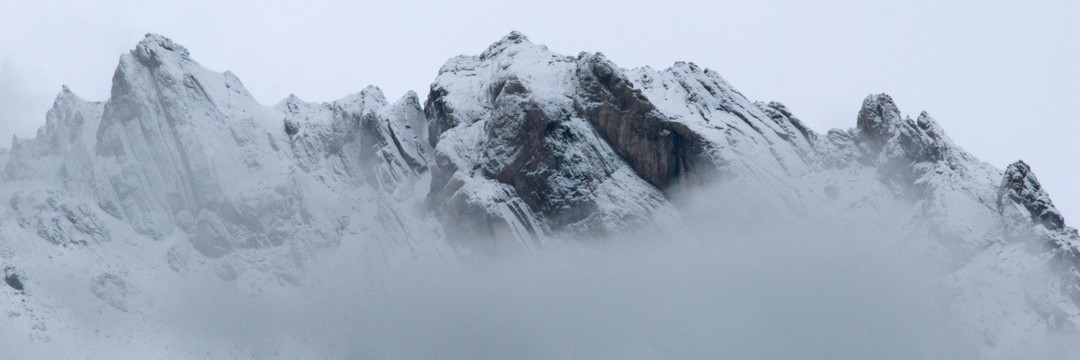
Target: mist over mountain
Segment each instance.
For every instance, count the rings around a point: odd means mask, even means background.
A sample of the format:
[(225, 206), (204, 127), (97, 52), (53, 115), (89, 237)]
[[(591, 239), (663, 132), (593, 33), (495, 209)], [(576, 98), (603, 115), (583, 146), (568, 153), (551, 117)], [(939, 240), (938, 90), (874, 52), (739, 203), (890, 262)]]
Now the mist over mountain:
[(480, 53), (448, 59), (423, 99), (413, 92), (389, 99), (374, 85), (332, 103), (313, 103), (291, 96), (270, 107), (257, 103), (235, 74), (202, 68), (184, 46), (152, 33), (119, 59), (107, 101), (87, 101), (63, 87), (36, 138), (16, 140), (0, 154), (0, 260), (7, 286), (0, 289), (6, 320), (0, 327), (0, 353), (15, 358), (397, 358), (897, 358), (1076, 358), (1080, 353), (1080, 240), (1023, 160), (999, 170), (964, 151), (929, 113), (905, 119), (889, 94), (871, 94), (853, 112), (854, 128), (816, 132), (780, 103), (748, 100), (714, 71), (683, 61), (665, 69), (619, 67), (600, 53), (557, 54), (513, 31)]

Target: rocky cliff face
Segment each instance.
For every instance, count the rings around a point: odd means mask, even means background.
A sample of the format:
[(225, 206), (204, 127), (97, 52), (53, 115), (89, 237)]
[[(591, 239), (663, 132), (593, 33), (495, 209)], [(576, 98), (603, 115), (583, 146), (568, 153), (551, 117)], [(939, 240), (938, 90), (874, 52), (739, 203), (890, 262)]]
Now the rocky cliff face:
[[(998, 189), (998, 208), (1003, 220), (1003, 226), (1007, 238), (1014, 239), (1036, 238), (1041, 240), (1043, 244), (1060, 262), (1069, 276), (1080, 276), (1080, 236), (1075, 228), (1065, 226), (1064, 219), (1060, 212), (1053, 204), (1049, 196), (1042, 188), (1029, 165), (1020, 160), (1007, 166)], [(1073, 295), (1080, 301), (1080, 291)]]
[[(612, 65), (595, 56), (565, 57), (530, 42), (515, 32), (496, 43), (479, 56), (454, 58), (441, 70), (428, 99), (429, 114), (433, 119), (430, 132), (437, 153), (430, 199), (453, 241), (470, 241), (474, 239), (517, 238), (521, 244), (531, 244), (557, 233), (582, 234), (602, 234), (654, 221), (654, 215), (669, 219), (675, 213), (656, 184), (667, 185), (689, 169), (688, 156), (700, 156), (701, 141), (694, 142), (670, 130), (671, 126), (639, 92), (633, 91)], [(641, 157), (627, 156), (637, 151)]]
[(850, 214), (852, 222), (889, 223), (900, 217), (898, 232), (947, 262), (953, 287), (964, 294), (980, 294), (974, 283), (1006, 283), (1014, 279), (995, 270), (1002, 262), (1026, 264), (1023, 271), (1054, 267), (1056, 284), (1023, 305), (1036, 312), (1020, 313), (972, 295), (956, 302), (979, 311), (970, 325), (986, 337), (1000, 337), (998, 323), (1055, 320), (1055, 329), (1080, 326), (1080, 241), (1023, 161), (1012, 164), (1004, 172), (976, 159), (952, 142), (929, 113), (906, 119), (889, 95), (870, 95), (856, 115), (855, 128), (817, 134), (778, 102), (751, 102), (713, 71), (682, 61), (664, 70), (620, 68), (600, 53), (559, 56), (515, 31), (475, 56), (455, 56), (441, 68), (424, 103), (411, 91), (392, 103), (375, 86), (331, 103), (309, 103), (292, 96), (271, 107), (260, 105), (233, 74), (210, 71), (193, 61), (187, 49), (160, 35), (149, 35), (119, 61), (109, 100), (89, 103), (63, 88), (35, 139), (14, 141), (11, 151), (0, 151), (3, 205), (1, 256), (25, 274), (41, 271), (54, 261), (46, 249), (60, 247), (109, 259), (84, 269), (94, 296), (123, 311), (135, 311), (141, 278), (126, 269), (164, 270), (179, 274), (204, 272), (258, 289), (265, 282), (301, 283), (308, 264), (334, 252), (347, 252), (353, 261), (383, 263), (424, 253), (450, 254), (460, 250), (513, 251), (541, 248), (572, 238), (615, 238), (635, 229), (685, 229), (678, 197), (704, 187), (719, 187), (716, 201), (758, 220)]
[[(427, 110), (432, 121), (429, 133), (437, 153), (431, 203), (453, 205), (436, 210), (437, 214), (453, 213), (456, 221), (443, 221), (451, 238), (498, 237), (509, 233), (524, 243), (552, 235), (604, 234), (655, 221), (666, 223), (677, 217), (668, 200), (669, 193), (723, 178), (745, 184), (771, 184), (782, 196), (793, 197), (783, 179), (808, 172), (814, 157), (810, 131), (779, 104), (759, 105), (751, 103), (715, 73), (683, 62), (661, 72), (648, 69), (623, 70), (600, 54), (583, 53), (575, 57), (561, 56), (529, 42), (522, 34), (511, 33), (478, 56), (456, 57), (444, 66), (429, 95)], [(456, 229), (457, 224), (470, 227), (480, 222), (482, 229)], [(505, 204), (506, 209), (492, 209), (491, 204)], [(458, 221), (464, 217), (482, 221)]]
[[(415, 93), (390, 104), (374, 86), (330, 104), (313, 104), (291, 97), (272, 108), (258, 104), (233, 74), (212, 72), (195, 63), (183, 47), (162, 36), (149, 35), (128, 54), (123, 54), (114, 76), (111, 98), (104, 102), (85, 102), (64, 88), (35, 140), (16, 140), (2, 175), (7, 183), (28, 182), (45, 188), (17, 191), (9, 201), (20, 226), (55, 244), (92, 244), (107, 240), (109, 232), (101, 218), (115, 219), (141, 236), (173, 244), (169, 256), (175, 269), (188, 268), (177, 259), (189, 259), (188, 251), (234, 269), (270, 266), (261, 270), (292, 278), (314, 249), (335, 245), (348, 233), (406, 245), (435, 234), (415, 235), (430, 226), (414, 226), (399, 213), (417, 205), (422, 197), (418, 183), (426, 184), (432, 151), (426, 140), (426, 120)], [(263, 257), (282, 259), (271, 265), (251, 263), (251, 250)]]
[(1020, 205), (1029, 214), (1031, 223), (1041, 226), (1049, 230), (1060, 230), (1064, 228), (1064, 220), (1061, 214), (1053, 205), (1049, 197), (1043, 190), (1030, 167), (1021, 160), (1008, 166), (1001, 182), (998, 196), (999, 206), (1004, 212), (1006, 207)]

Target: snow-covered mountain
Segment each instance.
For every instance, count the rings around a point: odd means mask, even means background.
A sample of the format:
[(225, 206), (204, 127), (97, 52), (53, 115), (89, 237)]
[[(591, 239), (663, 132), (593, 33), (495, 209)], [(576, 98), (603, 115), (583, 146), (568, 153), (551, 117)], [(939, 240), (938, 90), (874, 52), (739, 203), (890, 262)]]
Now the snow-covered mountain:
[[(949, 294), (946, 315), (976, 343), (982, 358), (1046, 358), (1033, 351), (1060, 337), (1080, 344), (1080, 238), (1041, 188), (1031, 168), (1020, 160), (1003, 171), (980, 161), (953, 143), (930, 114), (905, 119), (888, 94), (867, 96), (851, 130), (812, 131), (779, 102), (751, 102), (713, 71), (682, 61), (664, 70), (620, 68), (598, 52), (562, 56), (514, 31), (476, 56), (453, 57), (441, 68), (424, 103), (411, 91), (391, 103), (376, 86), (330, 103), (309, 103), (292, 96), (271, 107), (258, 104), (234, 74), (213, 72), (196, 63), (185, 48), (160, 35), (149, 35), (119, 61), (108, 101), (86, 102), (64, 87), (35, 139), (15, 139), (11, 149), (0, 151), (0, 204), (0, 258), (9, 287), (0, 290), (7, 317), (0, 334), (17, 347), (42, 350), (51, 342), (90, 352), (137, 342), (123, 331), (159, 328), (155, 308), (176, 300), (170, 284), (217, 280), (250, 296), (287, 293), (327, 279), (313, 275), (326, 263), (349, 262), (383, 273), (410, 267), (418, 258), (451, 259), (469, 254), (533, 253), (572, 244), (607, 242), (646, 232), (661, 238), (695, 231), (687, 204), (705, 201), (718, 210), (713, 220), (741, 230), (781, 226), (790, 218), (878, 228), (937, 261), (939, 282)], [(175, 336), (160, 329), (137, 339), (153, 350), (173, 343)], [(176, 357), (202, 357), (198, 350), (186, 349)]]

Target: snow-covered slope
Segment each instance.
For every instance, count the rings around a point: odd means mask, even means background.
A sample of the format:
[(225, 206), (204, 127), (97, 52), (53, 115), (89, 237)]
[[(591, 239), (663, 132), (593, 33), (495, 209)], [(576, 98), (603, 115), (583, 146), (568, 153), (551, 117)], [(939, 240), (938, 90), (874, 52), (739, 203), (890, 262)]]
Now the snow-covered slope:
[[(867, 96), (852, 129), (814, 133), (779, 102), (751, 102), (713, 71), (682, 61), (665, 70), (620, 68), (601, 54), (559, 55), (514, 31), (478, 55), (453, 57), (440, 69), (424, 104), (413, 91), (390, 103), (376, 86), (330, 103), (310, 103), (291, 96), (270, 107), (259, 104), (232, 73), (211, 72), (193, 61), (187, 49), (162, 36), (150, 34), (119, 61), (109, 100), (89, 103), (63, 88), (35, 139), (13, 141), (12, 149), (0, 151), (0, 237), (0, 258), (9, 286), (0, 292), (8, 317), (0, 336), (29, 336), (27, 345), (88, 332), (84, 322), (119, 321), (118, 329), (147, 328), (162, 320), (154, 302), (178, 301), (167, 285), (217, 281), (251, 296), (284, 296), (321, 279), (309, 277), (322, 263), (356, 262), (375, 272), (405, 267), (417, 258), (442, 259), (465, 253), (533, 252), (599, 238), (613, 240), (644, 230), (666, 238), (695, 231), (697, 219), (687, 219), (688, 204), (706, 203), (708, 220), (737, 233), (782, 226), (792, 219), (854, 225), (891, 234), (933, 261), (948, 298), (951, 317), (975, 339), (984, 357), (1013, 358), (1053, 338), (1080, 339), (1080, 238), (1055, 208), (1027, 165), (1019, 161), (1002, 172), (956, 146), (929, 113), (906, 119), (888, 94)], [(140, 340), (166, 347), (173, 335), (157, 331)], [(74, 345), (100, 349), (92, 339)]]
[[(36, 139), (15, 141), (3, 173), (7, 239), (38, 236), (41, 241), (87, 253), (123, 234), (125, 242), (162, 244), (167, 250), (142, 261), (165, 260), (173, 271), (211, 271), (226, 279), (248, 276), (296, 282), (318, 249), (337, 248), (344, 239), (365, 239), (364, 246), (378, 248), (371, 259), (381, 259), (399, 249), (405, 255), (419, 248), (435, 247), (436, 231), (426, 216), (417, 216), (429, 178), (427, 163), (432, 151), (425, 141), (425, 120), (417, 98), (413, 92), (390, 104), (377, 88), (369, 87), (362, 92), (328, 104), (305, 103), (292, 96), (273, 108), (258, 104), (233, 74), (212, 72), (192, 61), (186, 49), (159, 35), (149, 35), (129, 54), (122, 55), (114, 77), (112, 95), (107, 102), (86, 102), (63, 88)], [(21, 268), (27, 266), (11, 259), (4, 263)]]

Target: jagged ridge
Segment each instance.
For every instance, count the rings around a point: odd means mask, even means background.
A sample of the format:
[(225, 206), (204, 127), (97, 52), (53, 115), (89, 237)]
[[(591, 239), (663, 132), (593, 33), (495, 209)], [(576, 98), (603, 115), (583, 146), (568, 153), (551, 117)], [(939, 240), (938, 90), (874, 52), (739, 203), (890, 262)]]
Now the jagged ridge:
[[(492, 250), (542, 248), (564, 238), (616, 236), (634, 229), (683, 227), (677, 195), (705, 185), (724, 188), (720, 198), (760, 222), (777, 213), (811, 216), (816, 209), (856, 209), (879, 221), (895, 215), (881, 210), (896, 203), (909, 220), (901, 230), (950, 260), (957, 274), (983, 269), (981, 259), (1009, 254), (1011, 260), (1058, 267), (1062, 289), (1028, 305), (1080, 325), (1079, 240), (1023, 161), (1010, 165), (1004, 172), (980, 161), (953, 143), (929, 113), (905, 119), (891, 97), (882, 94), (866, 97), (853, 129), (815, 133), (778, 102), (751, 102), (713, 71), (682, 61), (664, 70), (620, 68), (601, 54), (558, 55), (514, 31), (476, 56), (457, 56), (442, 66), (423, 105), (412, 91), (391, 104), (376, 86), (331, 103), (310, 103), (291, 96), (271, 107), (259, 105), (234, 74), (209, 71), (193, 61), (187, 49), (160, 35), (149, 35), (119, 61), (108, 101), (88, 103), (63, 88), (35, 139), (13, 141), (12, 151), (0, 153), (7, 204), (4, 232), (18, 239), (39, 238), (52, 245), (93, 250), (117, 245), (114, 237), (163, 242), (168, 250), (142, 260), (162, 259), (177, 273), (205, 271), (227, 280), (300, 282), (306, 265), (328, 249), (359, 248), (365, 262), (460, 248)], [(119, 271), (92, 274), (93, 295), (126, 312), (134, 284)], [(1049, 246), (1034, 252), (1011, 251), (1032, 241)]]

